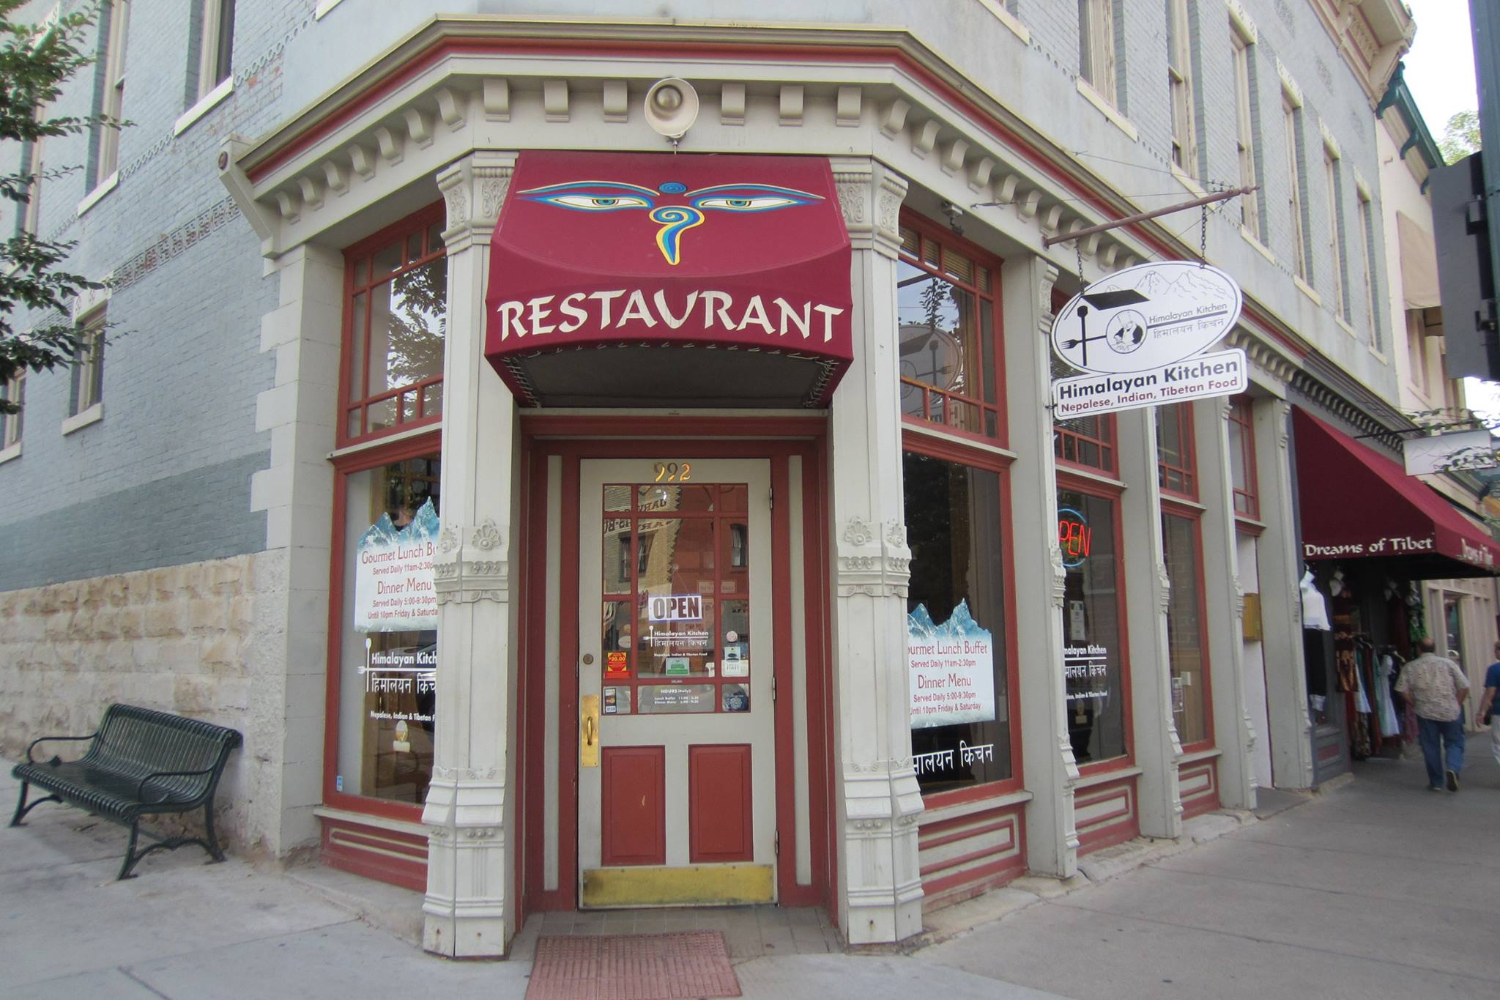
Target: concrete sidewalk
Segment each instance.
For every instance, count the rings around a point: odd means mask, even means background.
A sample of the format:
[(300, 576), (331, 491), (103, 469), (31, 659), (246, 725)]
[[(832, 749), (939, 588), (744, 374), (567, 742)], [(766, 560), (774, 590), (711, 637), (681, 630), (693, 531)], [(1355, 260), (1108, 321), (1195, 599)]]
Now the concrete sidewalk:
[[(881, 1000), (920, 995), (997, 1000), (1283, 997), (1494, 997), (1500, 990), (1494, 887), (1500, 876), (1500, 772), (1486, 749), (1472, 755), (1463, 793), (1427, 794), (1419, 762), (1379, 762), (1361, 766), (1356, 782), (1302, 806), (1244, 826), (1220, 818), (1224, 835), (1204, 846), (1136, 845), (1145, 866), (1072, 891), (1038, 879), (936, 915), (931, 924), (949, 939), (901, 956), (802, 955), (755, 958), (735, 964), (746, 997)], [(238, 859), (207, 867), (196, 848), (151, 856), (128, 883), (113, 882), (124, 842), (124, 830), (74, 810), (43, 805), (18, 829), (0, 828), (0, 981), (7, 999), (183, 1000), (425, 995), (521, 998), (527, 985), (528, 961), (452, 962), (427, 956), (415, 945), (421, 897), (322, 868), (256, 867)], [(1088, 868), (1099, 880), (1124, 867), (1126, 858)], [(17, 794), (5, 766), (0, 803)], [(518, 940), (518, 957), (528, 953), (528, 933)]]

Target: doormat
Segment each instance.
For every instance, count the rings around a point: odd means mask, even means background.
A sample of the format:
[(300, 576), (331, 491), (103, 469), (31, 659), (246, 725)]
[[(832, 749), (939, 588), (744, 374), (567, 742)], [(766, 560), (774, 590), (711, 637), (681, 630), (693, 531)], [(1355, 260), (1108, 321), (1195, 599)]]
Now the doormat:
[(579, 936), (542, 937), (538, 942), (526, 1000), (682, 1000), (741, 996), (741, 990), (730, 963), (722, 933), (699, 931), (653, 935)]

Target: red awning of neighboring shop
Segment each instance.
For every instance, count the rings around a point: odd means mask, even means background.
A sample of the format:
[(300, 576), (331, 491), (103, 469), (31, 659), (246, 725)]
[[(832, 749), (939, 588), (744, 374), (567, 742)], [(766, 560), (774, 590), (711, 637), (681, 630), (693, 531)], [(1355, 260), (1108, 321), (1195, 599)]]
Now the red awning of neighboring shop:
[(850, 247), (829, 163), (821, 157), (526, 151), (519, 156), (492, 239), (487, 296), (486, 356), (524, 404), (556, 406), (653, 406), (772, 407), (825, 405), (852, 357)]
[(1500, 571), (1500, 547), (1485, 531), (1418, 478), (1406, 476), (1402, 467), (1301, 409), (1293, 409), (1299, 502), (1304, 555), (1307, 559), (1397, 558), (1410, 578), (1447, 578), (1492, 575)]

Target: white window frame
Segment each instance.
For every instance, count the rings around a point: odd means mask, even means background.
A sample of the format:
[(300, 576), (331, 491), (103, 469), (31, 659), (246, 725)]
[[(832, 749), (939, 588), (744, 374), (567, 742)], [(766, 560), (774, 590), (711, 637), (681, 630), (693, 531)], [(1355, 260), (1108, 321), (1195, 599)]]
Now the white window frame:
[(105, 356), (105, 335), (107, 316), (107, 306), (101, 305), (80, 320), (84, 328), (83, 342), (73, 364), (70, 390), (69, 417), (80, 421), (102, 405)]
[(1330, 267), (1333, 273), (1332, 287), (1334, 291), (1333, 304), (1335, 316), (1346, 324), (1350, 323), (1350, 310), (1348, 292), (1346, 285), (1347, 263), (1347, 243), (1344, 218), (1339, 209), (1340, 169), (1340, 159), (1335, 149), (1324, 144), (1324, 155)]
[(1169, 38), (1167, 71), (1172, 123), (1172, 164), (1192, 178), (1199, 175), (1196, 130), (1195, 88), (1192, 72), (1192, 33), (1187, 0), (1167, 0)]
[(1430, 400), (1430, 391), (1427, 373), (1427, 340), (1421, 310), (1407, 310), (1405, 314), (1408, 344), (1409, 382), (1425, 402)]
[(1305, 178), (1298, 152), (1300, 101), (1284, 89), (1282, 95), (1283, 130), (1287, 156), (1288, 180), (1288, 208), (1292, 223), (1294, 275), (1302, 282), (1309, 283), (1310, 276), (1303, 213), (1305, 186)]
[[(1244, 36), (1232, 20), (1231, 28), (1232, 57), (1236, 104), (1236, 145), (1241, 187), (1255, 187), (1258, 183), (1255, 161), (1256, 133), (1251, 85), (1250, 64), (1254, 40)], [(1240, 196), (1241, 227), (1258, 242), (1261, 238), (1259, 207), (1259, 190)]]
[(1114, 0), (1078, 0), (1079, 22), (1080, 77), (1103, 99), (1112, 106), (1118, 106), (1116, 87), (1115, 17)]
[[(45, 168), (45, 158), (46, 136), (39, 136), (31, 141), (27, 170), (33, 178), (29, 186), (28, 199), (21, 214), (21, 227), (23, 232), (35, 236), (39, 236), (41, 217), (41, 200), (43, 175)], [(38, 121), (43, 121), (51, 115), (51, 105), (44, 105), (37, 108), (36, 115)]]
[(212, 94), (227, 80), (232, 80), (233, 62), (233, 20), (235, 0), (199, 0), (201, 23), (199, 49), (198, 101), (201, 102)]
[(22, 370), (0, 386), (0, 398), (15, 402), (23, 407), (22, 412), (14, 414), (0, 414), (0, 463), (19, 455), (24, 429), (24, 411), (26, 372)]
[(1372, 236), (1373, 201), (1371, 194), (1362, 183), (1357, 182), (1356, 187), (1358, 206), (1359, 240), (1364, 263), (1364, 298), (1370, 313), (1371, 347), (1378, 352), (1384, 349), (1381, 324), (1381, 311), (1377, 296), (1378, 286), (1375, 270), (1375, 260)]
[[(130, 0), (115, 0), (110, 12), (109, 32), (104, 60), (105, 90), (101, 112), (104, 116), (118, 120), (123, 117), (123, 96), (126, 79), (126, 47), (130, 9)], [(118, 166), (120, 129), (99, 124), (100, 136), (95, 188), (103, 188), (115, 176)]]

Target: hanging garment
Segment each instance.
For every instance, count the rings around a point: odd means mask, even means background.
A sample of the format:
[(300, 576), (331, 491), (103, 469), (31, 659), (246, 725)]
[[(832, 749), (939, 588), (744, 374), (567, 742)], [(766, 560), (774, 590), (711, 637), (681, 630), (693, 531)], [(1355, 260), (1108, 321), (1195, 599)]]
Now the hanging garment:
[(1309, 569), (1304, 575), (1299, 584), (1301, 593), (1303, 625), (1304, 629), (1312, 629), (1322, 631), (1330, 631), (1332, 627), (1329, 620), (1326, 599), (1316, 588), (1313, 574)]
[(1379, 732), (1385, 738), (1397, 737), (1401, 732), (1401, 726), (1396, 713), (1391, 687), (1394, 682), (1396, 671), (1395, 659), (1389, 653), (1379, 658), (1379, 667), (1375, 686), (1377, 703), (1379, 712)]
[(1372, 713), (1372, 707), (1367, 695), (1364, 680), (1364, 670), (1362, 664), (1357, 664), (1355, 672), (1355, 703), (1356, 711), (1367, 716)]

